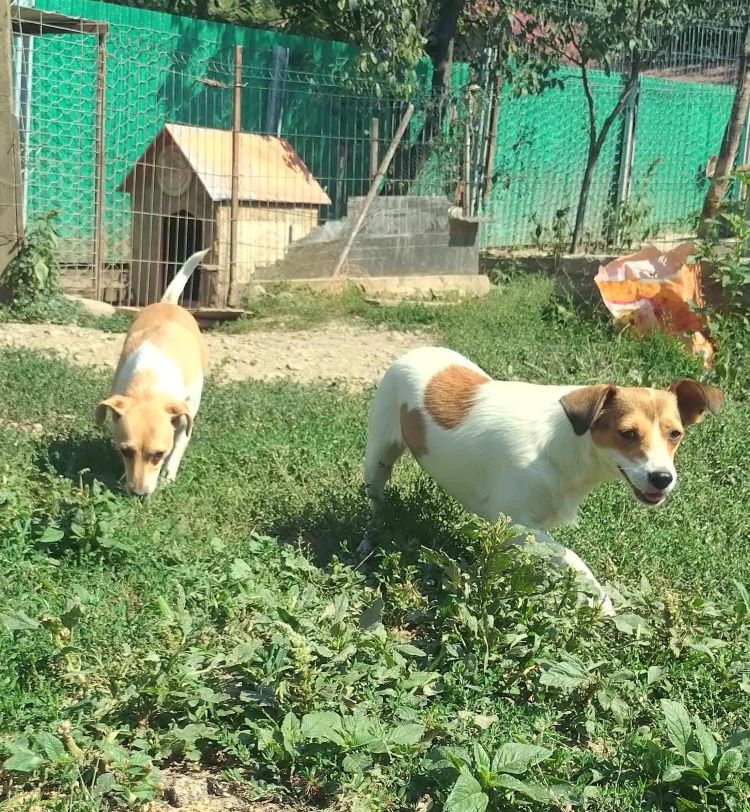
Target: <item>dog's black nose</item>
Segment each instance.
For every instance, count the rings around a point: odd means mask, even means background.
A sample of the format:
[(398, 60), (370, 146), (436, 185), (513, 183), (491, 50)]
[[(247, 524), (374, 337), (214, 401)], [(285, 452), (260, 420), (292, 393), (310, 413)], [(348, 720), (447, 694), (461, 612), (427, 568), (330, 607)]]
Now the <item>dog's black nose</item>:
[(659, 490), (664, 490), (673, 482), (673, 475), (668, 471), (661, 470), (663, 471), (654, 471), (648, 474), (649, 483)]

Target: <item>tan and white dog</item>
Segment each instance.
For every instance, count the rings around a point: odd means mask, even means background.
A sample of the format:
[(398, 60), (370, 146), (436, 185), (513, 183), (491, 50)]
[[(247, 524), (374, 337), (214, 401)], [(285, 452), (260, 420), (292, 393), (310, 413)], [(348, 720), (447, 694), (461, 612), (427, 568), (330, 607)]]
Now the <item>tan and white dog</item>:
[[(493, 522), (503, 515), (528, 528), (543, 531), (561, 524), (575, 522), (579, 504), (599, 483), (622, 478), (640, 503), (651, 506), (663, 503), (677, 484), (674, 455), (683, 438), (684, 428), (701, 420), (707, 410), (717, 415), (724, 399), (719, 389), (686, 379), (675, 382), (668, 390), (622, 387), (605, 384), (589, 386), (551, 386), (492, 380), (482, 369), (458, 353), (444, 348), (425, 347), (408, 352), (389, 367), (376, 393), (370, 413), (364, 476), (373, 511), (377, 509), (393, 466), (407, 447), (421, 466), (446, 491), (471, 512)], [(558, 562), (581, 572), (601, 589), (586, 565), (571, 551), (558, 544)], [(367, 538), (359, 550), (366, 552), (370, 546)], [(543, 532), (540, 539), (553, 543)]]
[(144, 308), (133, 322), (126, 336), (109, 397), (98, 404), (95, 411), (96, 425), (102, 425), (109, 410), (112, 414), (112, 431), (114, 442), (124, 460), (127, 489), (133, 495), (144, 496), (154, 492), (162, 471), (167, 481), (174, 480), (191, 435), (194, 419), (199, 409), (208, 357), (207, 350), (195, 317), (176, 303), (195, 269), (209, 251), (205, 250), (192, 255), (169, 284), (160, 302)]

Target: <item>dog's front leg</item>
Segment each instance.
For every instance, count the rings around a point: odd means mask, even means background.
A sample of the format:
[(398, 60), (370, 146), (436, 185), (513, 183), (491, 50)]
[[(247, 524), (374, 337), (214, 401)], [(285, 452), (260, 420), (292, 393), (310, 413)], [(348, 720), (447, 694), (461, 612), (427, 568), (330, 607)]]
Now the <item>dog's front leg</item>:
[(173, 448), (168, 457), (165, 461), (163, 470), (165, 481), (170, 482), (174, 481), (183, 456), (189, 442), (189, 435), (185, 428), (179, 428), (175, 433)]

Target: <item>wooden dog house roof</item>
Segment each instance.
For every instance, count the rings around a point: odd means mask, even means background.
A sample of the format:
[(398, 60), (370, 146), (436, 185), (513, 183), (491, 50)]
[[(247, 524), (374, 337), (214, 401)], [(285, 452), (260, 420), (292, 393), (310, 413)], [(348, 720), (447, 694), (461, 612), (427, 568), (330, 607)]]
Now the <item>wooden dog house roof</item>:
[[(284, 139), (267, 135), (241, 133), (239, 140), (240, 155), (239, 198), (242, 201), (304, 205), (329, 205), (331, 200), (290, 144)], [(173, 144), (200, 181), (209, 197), (215, 202), (231, 200), (232, 172), (232, 131), (173, 124), (166, 124), (121, 183), (117, 190), (133, 193), (136, 169), (140, 164), (151, 169), (158, 168), (165, 162), (159, 158), (162, 151)]]

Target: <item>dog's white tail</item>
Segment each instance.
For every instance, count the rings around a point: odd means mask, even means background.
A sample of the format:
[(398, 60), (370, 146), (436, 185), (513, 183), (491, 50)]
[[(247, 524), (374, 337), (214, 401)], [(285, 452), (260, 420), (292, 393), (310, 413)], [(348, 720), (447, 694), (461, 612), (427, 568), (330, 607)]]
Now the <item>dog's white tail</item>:
[(164, 293), (161, 299), (161, 303), (166, 303), (177, 304), (177, 303), (193, 273), (197, 267), (210, 251), (210, 249), (206, 249), (195, 253), (189, 257), (180, 270), (171, 281)]

